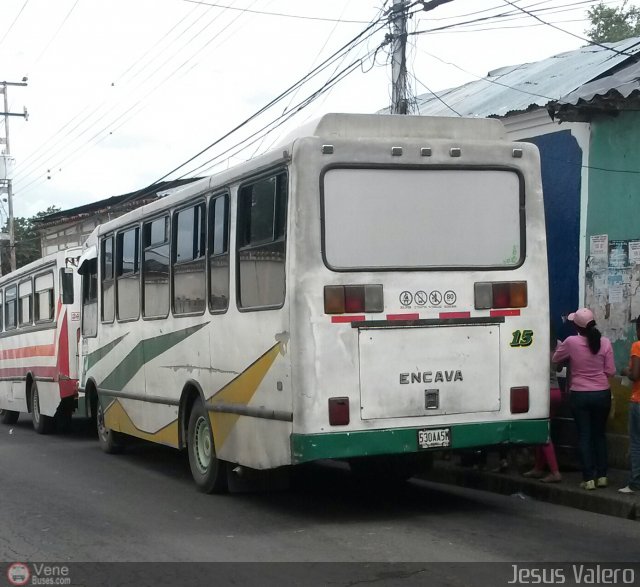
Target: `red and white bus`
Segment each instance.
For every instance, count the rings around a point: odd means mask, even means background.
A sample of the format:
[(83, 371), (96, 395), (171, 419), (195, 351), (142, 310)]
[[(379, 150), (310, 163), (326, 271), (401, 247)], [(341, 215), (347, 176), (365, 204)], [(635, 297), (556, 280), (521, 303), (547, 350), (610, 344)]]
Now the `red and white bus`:
[(81, 252), (80, 247), (48, 255), (0, 278), (0, 420), (6, 424), (15, 424), (21, 412), (30, 413), (35, 430), (40, 433), (48, 433), (54, 430), (55, 417), (69, 418), (78, 405), (78, 387), (77, 383), (80, 316), (80, 279), (75, 269)]

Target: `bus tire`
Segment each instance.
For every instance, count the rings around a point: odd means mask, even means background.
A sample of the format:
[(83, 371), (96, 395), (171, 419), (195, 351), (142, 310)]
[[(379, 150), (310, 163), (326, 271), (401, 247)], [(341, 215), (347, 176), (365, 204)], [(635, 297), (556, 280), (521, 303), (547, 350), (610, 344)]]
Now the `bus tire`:
[(3, 424), (8, 425), (12, 425), (17, 423), (19, 416), (19, 412), (15, 411), (7, 410), (2, 409), (4, 410), (0, 410), (0, 420)]
[(96, 427), (99, 444), (102, 450), (108, 454), (120, 454), (124, 449), (124, 438), (122, 434), (107, 428), (105, 424), (103, 407), (100, 401), (97, 401), (96, 412)]
[(36, 381), (34, 380), (31, 384), (31, 413), (34, 430), (39, 434), (48, 434), (52, 432), (54, 428), (54, 418), (49, 416), (43, 415), (40, 410), (39, 399), (39, 395)]
[(201, 400), (197, 399), (194, 403), (190, 414), (188, 428), (188, 452), (190, 469), (198, 490), (204, 493), (224, 493), (228, 490), (227, 469), (227, 463), (216, 457), (215, 449), (209, 416)]

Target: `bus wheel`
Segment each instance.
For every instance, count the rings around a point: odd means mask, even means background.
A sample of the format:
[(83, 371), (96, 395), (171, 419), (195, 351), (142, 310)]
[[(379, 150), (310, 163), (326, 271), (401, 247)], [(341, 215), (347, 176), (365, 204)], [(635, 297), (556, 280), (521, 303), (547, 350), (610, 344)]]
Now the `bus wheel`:
[(31, 383), (31, 413), (33, 426), (37, 433), (42, 434), (48, 434), (52, 432), (54, 427), (54, 418), (40, 413), (39, 396), (36, 380)]
[(7, 425), (11, 425), (15, 424), (18, 420), (19, 416), (19, 412), (15, 411), (7, 410), (0, 410), (0, 420), (3, 424)]
[(216, 457), (214, 444), (209, 416), (201, 401), (197, 400), (194, 404), (190, 415), (188, 427), (188, 451), (191, 473), (199, 491), (206, 493), (223, 493), (228, 490), (227, 473), (226, 463)]
[(123, 435), (108, 428), (107, 429), (104, 419), (104, 413), (102, 405), (100, 401), (97, 402), (96, 419), (97, 434), (100, 446), (105, 453), (110, 454), (117, 454), (122, 452), (124, 448), (124, 440)]

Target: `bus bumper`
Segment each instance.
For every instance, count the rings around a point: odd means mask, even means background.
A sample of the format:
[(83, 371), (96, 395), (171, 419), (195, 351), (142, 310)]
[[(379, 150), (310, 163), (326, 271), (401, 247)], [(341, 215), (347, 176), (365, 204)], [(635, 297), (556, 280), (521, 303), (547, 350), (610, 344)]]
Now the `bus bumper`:
[[(322, 459), (339, 459), (364, 456), (425, 452), (418, 447), (418, 433), (430, 427), (413, 427), (415, 428), (386, 429), (318, 434), (291, 434), (292, 463), (297, 464)], [(446, 447), (439, 447), (432, 450), (451, 450), (505, 444), (527, 445), (546, 444), (549, 440), (549, 419), (523, 420), (458, 424), (440, 427), (450, 429), (450, 445)]]

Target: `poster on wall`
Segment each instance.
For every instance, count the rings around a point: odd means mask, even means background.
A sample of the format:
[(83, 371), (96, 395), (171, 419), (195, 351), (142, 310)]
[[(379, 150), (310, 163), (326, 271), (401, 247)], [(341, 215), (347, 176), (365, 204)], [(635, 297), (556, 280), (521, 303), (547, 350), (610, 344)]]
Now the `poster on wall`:
[(590, 238), (586, 269), (586, 306), (593, 310), (603, 333), (613, 341), (627, 338), (630, 321), (640, 315), (640, 239), (612, 240), (606, 235), (594, 235)]

